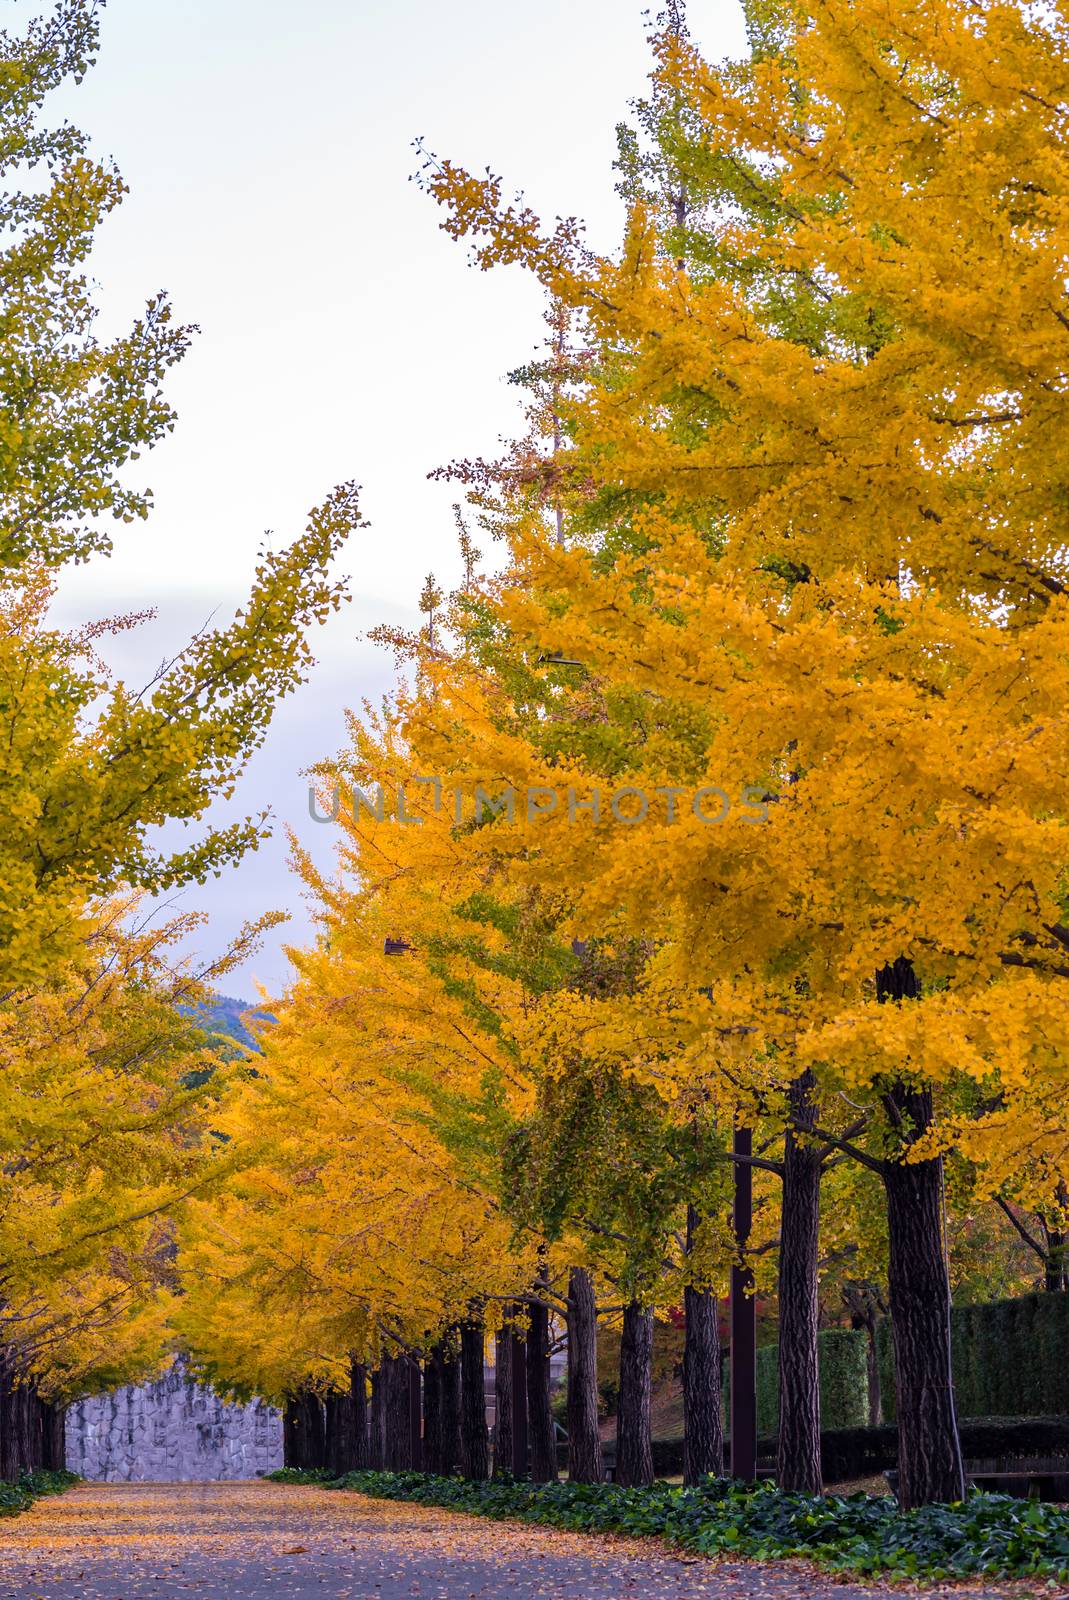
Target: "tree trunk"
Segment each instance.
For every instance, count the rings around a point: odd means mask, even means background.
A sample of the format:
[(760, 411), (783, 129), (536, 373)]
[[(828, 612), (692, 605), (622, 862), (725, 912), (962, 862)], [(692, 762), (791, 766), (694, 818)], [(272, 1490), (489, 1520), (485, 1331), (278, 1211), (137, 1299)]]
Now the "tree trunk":
[(412, 1469), (412, 1447), (410, 1413), (410, 1370), (408, 1356), (401, 1356), (383, 1358), (384, 1412), (385, 1435), (384, 1454), (384, 1467), (387, 1472), (400, 1472)]
[(788, 1127), (785, 1142), (781, 1234), (779, 1256), (779, 1416), (776, 1484), (780, 1489), (816, 1496), (822, 1493), (818, 1348), (819, 1305), (818, 1296), (819, 1216), (822, 1161), (813, 1142), (800, 1142), (793, 1128), (813, 1128), (816, 1118), (814, 1074), (807, 1071), (792, 1083), (787, 1094), (794, 1127)]
[(350, 1455), (346, 1471), (364, 1471), (370, 1467), (370, 1447), (367, 1387), (368, 1375), (365, 1365), (353, 1358), (350, 1364)]
[(729, 1362), (731, 1400), (730, 1415), (730, 1472), (735, 1480), (751, 1484), (757, 1480), (757, 1350), (756, 1297), (753, 1272), (749, 1257), (753, 1218), (753, 1168), (747, 1164), (753, 1155), (753, 1129), (737, 1124), (733, 1128), (732, 1151), (736, 1159), (733, 1181), (732, 1228), (739, 1259), (732, 1265), (730, 1277), (730, 1339)]
[(867, 1339), (867, 1370), (868, 1410), (869, 1426), (874, 1427), (881, 1426), (883, 1419), (882, 1394), (875, 1321), (865, 1328)]
[(385, 1453), (384, 1414), (384, 1376), (381, 1361), (379, 1366), (371, 1375), (371, 1386), (369, 1454), (371, 1469), (375, 1471), (382, 1471), (384, 1467)]
[(0, 1345), (0, 1480), (15, 1481), (21, 1473), (41, 1469), (46, 1457), (46, 1408), (33, 1381), (20, 1375), (18, 1354), (13, 1347)]
[(40, 1470), (44, 1462), (44, 1437), (45, 1423), (44, 1408), (35, 1383), (26, 1382), (26, 1459), (29, 1471)]
[(31, 1390), (27, 1382), (21, 1380), (15, 1387), (13, 1397), (13, 1416), (16, 1439), (17, 1459), (20, 1473), (33, 1470), (35, 1464), (33, 1459), (31, 1418), (32, 1402)]
[(17, 1479), (22, 1469), (22, 1459), (19, 1429), (15, 1358), (10, 1347), (0, 1346), (0, 1480), (13, 1481)]
[(1066, 1286), (1066, 1233), (1059, 1229), (1052, 1228), (1044, 1224), (1047, 1253), (1044, 1265), (1044, 1285), (1046, 1292), (1062, 1292)]
[(442, 1346), (435, 1344), (424, 1364), (423, 1397), (423, 1470), (432, 1475), (442, 1475), (442, 1421), (441, 1412), (442, 1390)]
[(445, 1477), (457, 1472), (461, 1464), (461, 1366), (457, 1347), (458, 1337), (453, 1329), (443, 1348), (443, 1361), (441, 1372), (441, 1474)]
[[(1046, 1274), (1048, 1291), (1058, 1292), (1069, 1289), (1069, 1237), (1063, 1226), (1048, 1228), (1048, 1261)], [(1063, 1219), (1069, 1208), (1069, 1187), (1061, 1180), (1057, 1185), (1056, 1196)]]
[(51, 1447), (49, 1438), (50, 1420), (50, 1408), (41, 1398), (35, 1386), (34, 1395), (37, 1461), (39, 1467), (44, 1467)]
[(643, 1487), (653, 1482), (650, 1410), (652, 1383), (653, 1312), (632, 1301), (625, 1309), (620, 1349), (620, 1374), (617, 1430), (616, 1481), (624, 1487)]
[(512, 1339), (512, 1392), (513, 1474), (516, 1479), (526, 1479), (529, 1469), (526, 1345), (523, 1338), (513, 1332)]
[(550, 1385), (549, 1315), (548, 1306), (532, 1299), (529, 1303), (530, 1323), (526, 1343), (527, 1410), (528, 1414), (531, 1482), (556, 1482), (557, 1475), (555, 1430), (551, 1407)]
[(310, 1390), (302, 1389), (285, 1401), (283, 1416), (284, 1465), (300, 1470), (310, 1470), (322, 1467), (325, 1463), (325, 1442), (322, 1407), (317, 1395)]
[[(882, 1164), (887, 1206), (889, 1261), (889, 1302), (896, 1366), (898, 1433), (899, 1504), (906, 1510), (934, 1502), (954, 1502), (964, 1499), (965, 1483), (953, 1392), (950, 1316), (951, 1296), (943, 1233), (943, 1167), (940, 1159), (912, 1163), (890, 1159)], [(899, 1136), (903, 1153), (932, 1126), (933, 1108), (931, 1090), (897, 1082), (883, 1097), (887, 1117)], [(920, 989), (910, 963), (901, 959), (877, 975), (878, 999), (885, 1001), (917, 997)]]
[(341, 1475), (338, 1463), (342, 1445), (341, 1435), (344, 1427), (339, 1408), (339, 1396), (333, 1391), (328, 1391), (323, 1398), (324, 1420), (325, 1460), (326, 1468), (336, 1476)]
[(62, 1471), (66, 1468), (65, 1408), (61, 1403), (53, 1402), (44, 1406), (44, 1445), (43, 1466), (50, 1471)]
[(569, 1279), (568, 1298), (568, 1365), (567, 1388), (568, 1446), (568, 1474), (571, 1481), (586, 1483), (600, 1483), (604, 1476), (598, 1417), (597, 1361), (596, 1356), (597, 1316), (594, 1288), (589, 1274), (583, 1268), (572, 1268)]
[(326, 1463), (324, 1419), (322, 1402), (314, 1390), (306, 1389), (299, 1396), (299, 1410), (300, 1424), (304, 1431), (305, 1468), (315, 1470), (323, 1468)]
[[(708, 1475), (722, 1476), (724, 1471), (724, 1447), (722, 1401), (722, 1368), (717, 1299), (707, 1290), (688, 1284), (684, 1290), (685, 1336), (683, 1367), (684, 1441), (684, 1480), (687, 1485), (695, 1484)], [(700, 1217), (693, 1206), (688, 1206), (687, 1229), (688, 1255), (693, 1248)]]
[[(294, 1470), (301, 1470), (304, 1464), (302, 1459), (303, 1443), (303, 1433), (299, 1424), (299, 1407), (296, 1397), (287, 1395), (283, 1408), (283, 1462), (285, 1467)], [(0, 1443), (5, 1431), (0, 1420)], [(6, 1470), (0, 1469), (0, 1476), (7, 1476)]]
[(416, 1471), (423, 1471), (422, 1402), (421, 1364), (418, 1356), (410, 1355), (408, 1359), (408, 1390), (410, 1447), (411, 1467)]
[(493, 1442), (493, 1474), (495, 1478), (512, 1475), (514, 1463), (513, 1424), (513, 1360), (514, 1342), (511, 1328), (505, 1327), (497, 1333), (495, 1344), (495, 1420)]
[(326, 1395), (324, 1405), (325, 1451), (327, 1467), (337, 1478), (351, 1470), (354, 1451), (353, 1422), (354, 1424), (352, 1393), (333, 1390)]
[[(899, 1502), (905, 1510), (933, 1502), (952, 1502), (964, 1499), (964, 1476), (952, 1387), (949, 1280), (942, 1241), (942, 1162), (937, 1160), (912, 1164), (889, 1161), (885, 1164), (889, 1254), (889, 1303), (895, 1355), (899, 1449)], [(899, 1092), (904, 1101), (928, 1100), (928, 1095), (907, 1090)]]
[[(380, 1360), (381, 1402), (383, 1451), (382, 1466), (384, 1471), (391, 1472), (398, 1470), (397, 1450), (398, 1418), (398, 1400), (396, 1376), (396, 1360), (394, 1356), (384, 1354)], [(404, 1431), (407, 1436), (407, 1410), (405, 1416)]]
[(461, 1442), (462, 1476), (471, 1481), (485, 1480), (489, 1475), (489, 1460), (485, 1389), (485, 1332), (481, 1314), (474, 1312), (461, 1326), (461, 1411), (462, 1415)]
[(876, 1331), (877, 1323), (875, 1312), (868, 1308), (864, 1310), (854, 1310), (850, 1321), (854, 1331), (864, 1331), (866, 1336), (867, 1394), (868, 1426), (873, 1427), (881, 1425), (883, 1418), (881, 1385)]

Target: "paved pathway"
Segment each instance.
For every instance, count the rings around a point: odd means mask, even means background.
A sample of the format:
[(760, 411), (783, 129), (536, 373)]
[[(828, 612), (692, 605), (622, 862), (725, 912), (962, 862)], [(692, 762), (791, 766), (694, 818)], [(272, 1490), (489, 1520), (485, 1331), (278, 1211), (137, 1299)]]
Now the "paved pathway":
[(835, 1584), (794, 1566), (769, 1567), (672, 1557), (651, 1542), (603, 1539), (494, 1522), (432, 1509), (367, 1499), (353, 1494), (257, 1483), (84, 1484), (0, 1526), (0, 1600), (379, 1600), (704, 1600), (872, 1600), (873, 1591)]

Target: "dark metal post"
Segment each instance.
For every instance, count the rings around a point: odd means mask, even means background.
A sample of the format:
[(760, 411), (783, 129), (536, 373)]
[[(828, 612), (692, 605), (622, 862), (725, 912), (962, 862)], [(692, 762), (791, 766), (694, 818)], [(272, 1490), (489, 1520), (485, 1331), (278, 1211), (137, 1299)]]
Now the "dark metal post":
[(519, 1479), (526, 1478), (528, 1471), (528, 1419), (525, 1341), (516, 1334), (512, 1334), (513, 1343), (511, 1400), (512, 1404), (513, 1476)]
[(420, 1362), (414, 1357), (408, 1358), (409, 1379), (409, 1409), (410, 1453), (412, 1469), (416, 1471), (422, 1470), (422, 1426), (421, 1377)]
[[(730, 1413), (731, 1474), (734, 1478), (747, 1482), (755, 1482), (757, 1471), (756, 1311), (752, 1273), (746, 1268), (734, 1266), (731, 1273), (730, 1312)], [(734, 1134), (734, 1154), (745, 1159), (734, 1164), (734, 1230), (737, 1247), (741, 1253), (747, 1245), (752, 1227), (752, 1167), (746, 1163), (752, 1155), (753, 1130), (736, 1127)]]

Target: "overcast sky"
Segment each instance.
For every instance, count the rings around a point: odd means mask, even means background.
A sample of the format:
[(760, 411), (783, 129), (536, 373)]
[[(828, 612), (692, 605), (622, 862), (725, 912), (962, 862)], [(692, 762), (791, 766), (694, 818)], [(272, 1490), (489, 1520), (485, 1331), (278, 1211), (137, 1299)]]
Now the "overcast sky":
[[(439, 230), (435, 205), (408, 180), (416, 165), (413, 138), (477, 170), (490, 164), (543, 215), (579, 214), (595, 247), (613, 248), (621, 220), (613, 173), (615, 127), (644, 86), (649, 60), (640, 0), (109, 0), (98, 67), (62, 106), (121, 168), (132, 193), (103, 230), (93, 263), (105, 330), (124, 328), (153, 291), (167, 289), (180, 319), (200, 324), (196, 345), (168, 386), (180, 418), (175, 434), (141, 465), (157, 501), (149, 523), (117, 534), (115, 555), (66, 578), (58, 607), (63, 622), (156, 605), (158, 622), (114, 643), (110, 658), (127, 681), (139, 683), (213, 611), (221, 622), (241, 601), (263, 531), (284, 542), (303, 526), (305, 512), (341, 480), (356, 478), (370, 524), (345, 557), (354, 600), (315, 641), (319, 664), (310, 683), (282, 707), (238, 797), (243, 812), (270, 804), (277, 820), (274, 841), (220, 881), (187, 891), (182, 904), (211, 912), (205, 952), (221, 947), (245, 917), (276, 906), (293, 911), (291, 927), (225, 987), (250, 997), (258, 979), (276, 993), (286, 979), (283, 940), (302, 942), (308, 923), (287, 864), (286, 822), (327, 861), (330, 831), (309, 821), (303, 767), (341, 746), (344, 709), (389, 687), (391, 660), (360, 637), (378, 621), (414, 622), (422, 578), (431, 568), (450, 585), (458, 578), (451, 510), (456, 488), (427, 482), (430, 470), (457, 457), (488, 453), (516, 426), (517, 400), (502, 375), (529, 357), (542, 335), (542, 296), (518, 271), (481, 275)], [(743, 32), (734, 0), (692, 0), (692, 29), (709, 55), (740, 51)], [(5, 2), (12, 28), (38, 6)]]

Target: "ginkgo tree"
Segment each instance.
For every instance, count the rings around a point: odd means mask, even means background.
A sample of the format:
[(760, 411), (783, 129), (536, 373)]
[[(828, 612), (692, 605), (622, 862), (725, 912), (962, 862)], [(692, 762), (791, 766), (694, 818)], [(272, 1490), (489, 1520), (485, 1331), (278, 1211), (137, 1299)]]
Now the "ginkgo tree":
[[(751, 61), (714, 69), (672, 28), (659, 40), (659, 84), (687, 113), (678, 119), (687, 158), (754, 178), (761, 206), (705, 208), (701, 270), (689, 271), (685, 215), (671, 227), (635, 193), (619, 260), (592, 257), (568, 222), (547, 235), (523, 205), (502, 205), (500, 183), (439, 164), (426, 174), (454, 235), (474, 237), (481, 266), (522, 261), (579, 318), (593, 354), (580, 392), (562, 401), (570, 447), (554, 459), (554, 496), (575, 512), (575, 539), (561, 546), (545, 499), (514, 502), (511, 576), (498, 601), (512, 632), (534, 653), (578, 662), (603, 684), (652, 697), (692, 719), (700, 735), (690, 764), (633, 747), (628, 778), (662, 803), (644, 832), (559, 809), (536, 819), (541, 882), (575, 890), (583, 928), (639, 937), (664, 931), (666, 971), (680, 993), (708, 989), (707, 1048), (813, 1073), (815, 1104), (858, 1105), (861, 1128), (797, 1117), (800, 1131), (866, 1163), (885, 1187), (904, 1503), (958, 1498), (964, 1489), (949, 1370), (949, 1289), (943, 1245), (941, 1151), (959, 1119), (941, 1113), (975, 1085), (974, 1139), (1022, 1158), (1034, 1137), (1033, 1109), (1064, 1081), (1065, 1055), (1037, 1019), (1038, 995), (1056, 1007), (1064, 960), (1064, 809), (1055, 778), (1065, 759), (1063, 470), (1065, 297), (1060, 120), (1067, 44), (1059, 16), (1021, 5), (832, 3), (763, 8), (764, 31)], [(594, 775), (506, 743), (495, 727), (471, 762), (521, 785), (571, 788), (589, 806)], [(727, 814), (714, 828), (686, 802), (698, 791), (724, 790)], [(1055, 1121), (1043, 1138), (1051, 1175), (1059, 1178), (1065, 1136)], [(755, 785), (769, 797), (767, 820), (755, 827), (744, 798)], [(443, 730), (464, 705), (442, 686)], [(785, 311), (784, 284), (807, 289)], [(617, 528), (607, 541), (590, 509)]]

